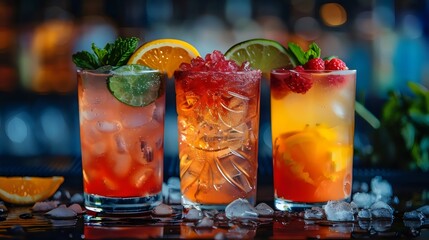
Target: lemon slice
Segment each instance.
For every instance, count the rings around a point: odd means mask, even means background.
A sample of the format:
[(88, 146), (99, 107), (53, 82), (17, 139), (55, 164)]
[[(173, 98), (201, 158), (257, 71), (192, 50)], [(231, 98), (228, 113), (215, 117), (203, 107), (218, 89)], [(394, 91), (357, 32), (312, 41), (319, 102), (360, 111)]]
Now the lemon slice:
[(161, 86), (162, 86), (162, 73), (145, 66), (133, 64), (131, 65), (125, 65), (117, 68), (112, 71), (113, 75), (108, 78), (107, 82), (109, 91), (111, 92), (116, 99), (128, 105), (136, 107), (146, 106), (154, 102), (158, 98)]
[(293, 67), (297, 64), (293, 60), (288, 54), (287, 50), (283, 45), (278, 42), (273, 40), (265, 39), (257, 38), (259, 39), (253, 39), (241, 42), (236, 44), (227, 50), (225, 54), (226, 58), (237, 62), (237, 64), (241, 64), (246, 61), (250, 62), (251, 67), (257, 69), (261, 70), (265, 77), (269, 77), (269, 74), (272, 69), (283, 67)]
[(3, 201), (8, 202), (14, 204), (24, 205), (28, 204), (32, 204), (38, 201), (42, 201), (52, 196), (63, 182), (64, 178), (60, 176), (55, 176), (53, 177), (0, 177), (0, 197)]
[(181, 63), (190, 63), (192, 59), (200, 55), (195, 47), (188, 43), (184, 41), (176, 39), (158, 39), (146, 43), (139, 47), (129, 59), (128, 64), (138, 64), (150, 67), (161, 71), (167, 73), (168, 77), (173, 77), (174, 71), (178, 69)]

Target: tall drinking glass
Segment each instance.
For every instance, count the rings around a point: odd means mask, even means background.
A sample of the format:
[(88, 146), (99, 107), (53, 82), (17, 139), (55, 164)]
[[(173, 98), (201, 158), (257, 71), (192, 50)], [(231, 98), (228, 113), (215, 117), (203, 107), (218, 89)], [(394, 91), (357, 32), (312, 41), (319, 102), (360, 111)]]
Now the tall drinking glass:
[[(111, 87), (108, 83), (117, 75), (113, 72), (101, 72), (86, 70), (78, 70), (78, 90), (81, 144), (85, 206), (89, 211), (113, 214), (130, 214), (146, 211), (161, 203), (162, 197), (163, 165), (163, 145), (165, 102), (165, 79), (160, 72), (153, 70), (146, 70), (135, 73), (120, 73), (120, 80), (129, 82), (135, 85), (150, 87), (150, 92), (145, 92), (148, 96), (136, 96), (147, 100), (151, 98), (155, 100), (149, 102), (145, 102), (144, 106), (134, 106), (121, 102), (113, 95)], [(151, 82), (147, 86), (149, 78)]]
[(271, 71), (271, 111), (275, 207), (280, 210), (301, 210), (305, 208), (324, 204), (330, 200), (341, 200), (349, 198), (351, 194), (352, 180), (353, 147), (354, 129), (354, 113), (356, 74), (356, 70), (328, 71), (300, 71), (279, 69)]
[(175, 71), (175, 82), (178, 123), (180, 170), (182, 202), (185, 208), (194, 207), (200, 209), (224, 209), (229, 203), (238, 198), (244, 198), (255, 204), (257, 181), (259, 120), (261, 72), (255, 70), (231, 72), (201, 71)]

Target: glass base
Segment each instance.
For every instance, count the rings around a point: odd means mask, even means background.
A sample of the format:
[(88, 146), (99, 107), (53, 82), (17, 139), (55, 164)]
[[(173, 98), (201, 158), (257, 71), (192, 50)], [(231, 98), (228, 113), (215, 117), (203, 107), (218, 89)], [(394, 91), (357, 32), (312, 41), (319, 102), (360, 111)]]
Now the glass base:
[[(186, 197), (182, 196), (182, 203), (183, 207), (187, 209), (194, 208), (200, 210), (215, 210), (224, 211), (226, 207), (230, 203), (226, 204), (206, 204), (194, 202), (187, 199)], [(254, 206), (255, 204), (255, 198), (253, 197), (251, 198), (247, 198), (250, 204)]]
[(321, 207), (327, 203), (325, 202), (308, 203), (298, 202), (294, 202), (279, 198), (275, 198), (274, 203), (274, 205), (277, 210), (293, 212), (300, 212), (313, 207)]
[(85, 207), (88, 210), (96, 213), (111, 214), (137, 214), (149, 211), (151, 210), (162, 202), (162, 192), (154, 195), (142, 197), (118, 198), (110, 197), (106, 197), (98, 195), (84, 193)]

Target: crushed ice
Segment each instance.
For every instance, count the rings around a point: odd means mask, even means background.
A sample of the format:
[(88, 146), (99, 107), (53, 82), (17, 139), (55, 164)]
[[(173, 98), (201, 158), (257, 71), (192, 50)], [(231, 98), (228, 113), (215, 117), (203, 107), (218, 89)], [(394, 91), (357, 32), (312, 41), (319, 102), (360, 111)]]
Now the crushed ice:
[(230, 219), (239, 218), (258, 218), (258, 214), (257, 210), (245, 199), (239, 198), (232, 202), (225, 208), (225, 212), (226, 216)]

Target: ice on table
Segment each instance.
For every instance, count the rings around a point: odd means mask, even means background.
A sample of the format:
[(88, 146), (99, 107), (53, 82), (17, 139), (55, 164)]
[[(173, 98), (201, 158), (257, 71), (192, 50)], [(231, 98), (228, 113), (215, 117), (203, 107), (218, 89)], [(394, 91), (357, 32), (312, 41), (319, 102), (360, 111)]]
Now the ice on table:
[(359, 211), (357, 216), (359, 220), (360, 219), (367, 220), (372, 218), (371, 212), (370, 210), (365, 208), (366, 209), (362, 209)]
[(325, 213), (323, 208), (317, 207), (313, 207), (310, 209), (306, 209), (304, 213), (304, 219), (315, 220), (320, 220), (325, 218)]
[(352, 207), (349, 203), (342, 201), (328, 201), (328, 203), (327, 204), (323, 206), (323, 208), (327, 217), (327, 220), (334, 221), (354, 221), (354, 211)]
[(371, 190), (376, 196), (376, 200), (384, 199), (388, 199), (392, 197), (393, 196), (393, 192), (392, 187), (388, 181), (383, 179), (381, 176), (375, 176), (371, 181)]
[(199, 220), (203, 218), (203, 214), (200, 210), (192, 208), (192, 209), (189, 210), (184, 217), (187, 220), (193, 221), (194, 220)]
[(257, 218), (258, 216), (257, 210), (245, 199), (239, 198), (230, 203), (225, 209), (225, 213), (226, 215), (229, 219), (238, 218)]
[(259, 216), (270, 216), (274, 214), (274, 211), (268, 204), (264, 203), (259, 203), (255, 208)]
[(354, 194), (352, 199), (355, 204), (360, 208), (368, 208), (375, 202), (376, 198), (376, 196), (371, 193), (359, 192), (358, 192)]
[(370, 207), (372, 218), (385, 219), (392, 219), (393, 217), (393, 209), (386, 203), (382, 201), (377, 201)]
[(403, 216), (403, 219), (406, 220), (419, 220), (421, 221), (425, 219), (425, 215), (422, 212), (415, 210), (413, 211), (405, 212)]
[(427, 217), (429, 218), (429, 205), (424, 205), (426, 206), (423, 206), (417, 209), (417, 211), (421, 212), (422, 213)]
[(212, 219), (208, 217), (204, 217), (202, 220), (197, 223), (196, 227), (199, 228), (209, 228), (213, 227), (214, 223), (213, 219)]
[(171, 206), (161, 203), (161, 204), (157, 206), (153, 209), (153, 213), (156, 215), (160, 215), (161, 216), (165, 215), (169, 215), (173, 214), (173, 210)]

